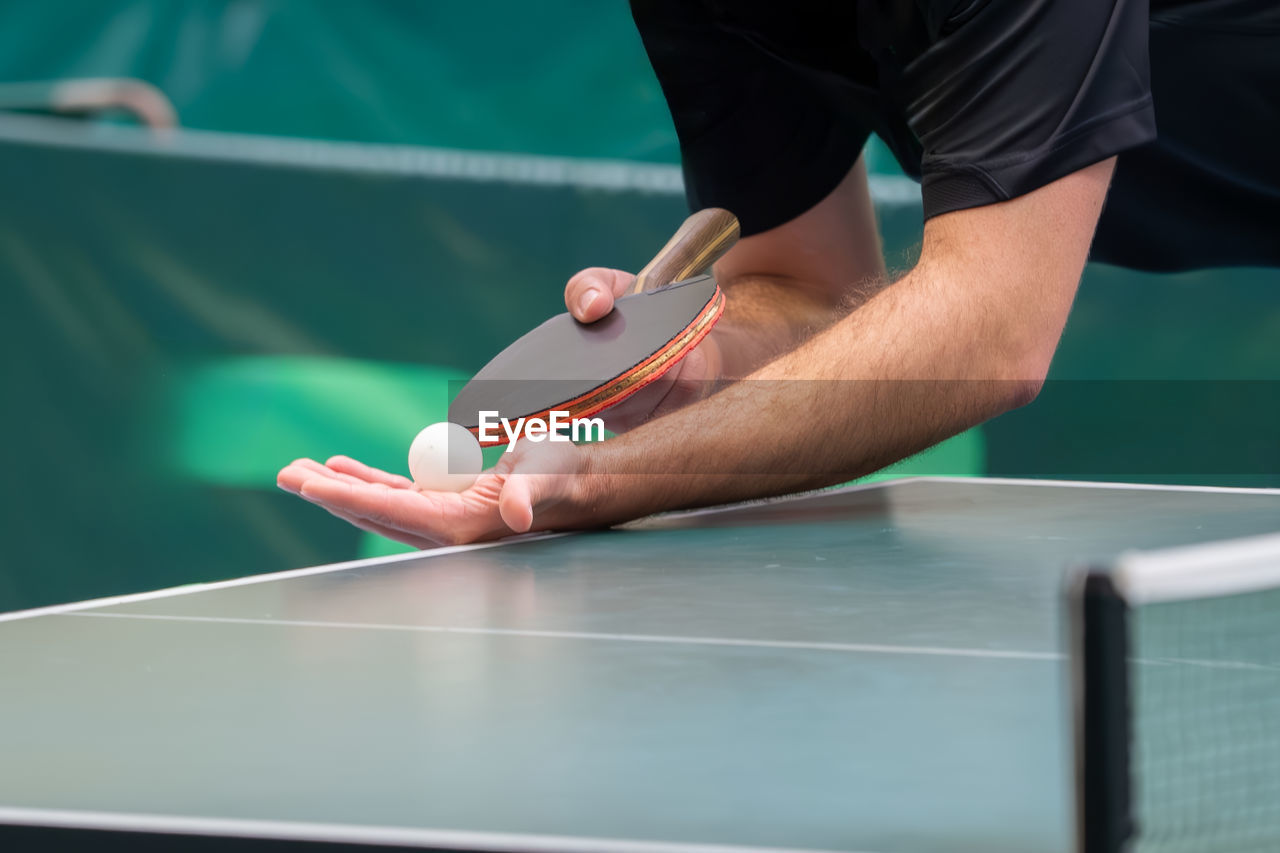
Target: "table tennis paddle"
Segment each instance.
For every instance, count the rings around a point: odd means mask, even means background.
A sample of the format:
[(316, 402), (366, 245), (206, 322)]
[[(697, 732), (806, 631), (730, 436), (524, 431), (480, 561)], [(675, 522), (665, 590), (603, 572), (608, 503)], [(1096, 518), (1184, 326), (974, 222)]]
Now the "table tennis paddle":
[[(449, 419), (479, 435), (480, 412), (495, 412), (514, 426), (519, 418), (547, 420), (553, 410), (568, 412), (571, 418), (588, 417), (625, 399), (669, 371), (707, 335), (724, 310), (724, 296), (714, 279), (702, 274), (736, 242), (740, 231), (737, 219), (728, 211), (707, 208), (690, 216), (639, 274), (629, 292), (616, 300), (612, 312), (595, 322), (584, 325), (565, 312), (551, 318), (500, 352), (463, 387), (449, 406)], [(508, 443), (501, 427), (499, 440), (480, 440), (490, 446)]]

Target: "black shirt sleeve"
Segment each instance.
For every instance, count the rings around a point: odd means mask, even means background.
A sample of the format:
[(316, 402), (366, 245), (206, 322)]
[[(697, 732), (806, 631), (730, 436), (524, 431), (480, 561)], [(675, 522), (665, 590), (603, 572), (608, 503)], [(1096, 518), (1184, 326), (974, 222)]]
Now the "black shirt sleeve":
[(711, 12), (708, 5), (694, 0), (632, 0), (632, 12), (666, 98), (679, 137), (686, 190), (691, 208), (722, 207), (738, 215), (744, 234), (759, 233), (789, 220), (809, 209), (834, 189), (856, 160), (871, 131), (839, 95), (839, 80), (829, 74), (827, 80), (778, 56), (750, 30)]
[(942, 22), (933, 41), (904, 70), (902, 99), (908, 124), (919, 140), (925, 217), (991, 203), (1022, 195), (1085, 167), (1156, 138), (1150, 87), (1147, 50), (1149, 26), (1147, 0), (972, 0)]
[(632, 12), (669, 105), (680, 140), (688, 196), (692, 207), (722, 206), (738, 214), (747, 235), (784, 223), (813, 206), (835, 187), (855, 161), (871, 131), (883, 137), (907, 173), (922, 180), (925, 217), (1013, 198), (1155, 137), (1147, 61), (1148, 0), (851, 0), (845, 3), (684, 0), (632, 0)]

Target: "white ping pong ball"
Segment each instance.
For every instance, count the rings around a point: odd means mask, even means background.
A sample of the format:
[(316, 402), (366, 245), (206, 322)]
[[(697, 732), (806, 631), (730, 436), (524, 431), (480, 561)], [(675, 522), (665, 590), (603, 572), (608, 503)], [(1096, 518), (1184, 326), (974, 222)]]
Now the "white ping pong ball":
[(461, 492), (472, 485), (483, 468), (482, 448), (475, 436), (463, 426), (449, 422), (439, 422), (428, 426), (419, 432), (411, 444), (408, 459), (409, 469), (417, 487), (430, 490)]

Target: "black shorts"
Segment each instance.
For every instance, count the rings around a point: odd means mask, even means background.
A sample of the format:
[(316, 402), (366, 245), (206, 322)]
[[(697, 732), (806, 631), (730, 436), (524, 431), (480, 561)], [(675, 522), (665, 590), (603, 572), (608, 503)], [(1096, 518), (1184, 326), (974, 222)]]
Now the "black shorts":
[(632, 0), (633, 13), (676, 122), (691, 207), (721, 206), (737, 212), (748, 235), (782, 224), (822, 200), (849, 170), (871, 132), (885, 140), (906, 173), (921, 181), (925, 217), (1013, 198), (1115, 154), (1120, 158), (1094, 245), (1093, 259), (1145, 269), (1169, 270), (1228, 265), (1280, 265), (1280, 27), (1278, 0), (1155, 0), (1043, 0), (792, 0), (786, 4), (737, 0)]

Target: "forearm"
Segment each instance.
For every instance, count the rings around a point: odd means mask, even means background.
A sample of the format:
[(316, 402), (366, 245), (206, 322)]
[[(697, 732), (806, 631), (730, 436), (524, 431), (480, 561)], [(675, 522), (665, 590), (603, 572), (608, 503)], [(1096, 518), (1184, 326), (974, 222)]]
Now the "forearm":
[(589, 476), (582, 482), (597, 522), (609, 523), (658, 511), (767, 496), (833, 484), (871, 472), (1006, 410), (1026, 398), (1031, 381), (1011, 374), (1007, 356), (991, 344), (991, 318), (920, 268), (811, 340), (710, 399), (650, 423), (626, 435), (587, 449)]

